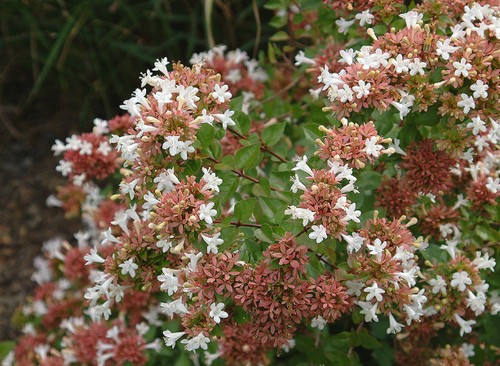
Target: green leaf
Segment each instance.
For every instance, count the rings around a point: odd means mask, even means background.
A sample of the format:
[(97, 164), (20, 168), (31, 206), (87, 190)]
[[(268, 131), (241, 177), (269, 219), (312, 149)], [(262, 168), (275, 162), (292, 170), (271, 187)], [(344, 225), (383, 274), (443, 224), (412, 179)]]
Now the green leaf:
[(201, 125), (197, 132), (197, 138), (203, 148), (207, 148), (211, 145), (214, 138), (215, 131), (214, 127), (207, 123)]
[(247, 135), (249, 131), (251, 126), (251, 122), (249, 116), (242, 112), (236, 112), (234, 116), (233, 115), (233, 120), (235, 121), (238, 132), (245, 136)]
[(277, 10), (283, 8), (284, 5), (283, 1), (279, 0), (269, 0), (264, 6), (265, 9), (273, 10)]
[(420, 125), (427, 126), (435, 126), (440, 122), (442, 118), (438, 113), (438, 105), (434, 105), (429, 107), (427, 111), (425, 112), (412, 113), (406, 116), (405, 121), (414, 124), (418, 126)]
[(306, 138), (312, 141), (314, 141), (322, 136), (318, 128), (319, 124), (310, 123), (302, 126), (303, 128), (304, 134)]
[(400, 131), (398, 135), (398, 137), (401, 142), (401, 146), (404, 148), (411, 144), (410, 143), (414, 141), (418, 141), (422, 139), (422, 135), (421, 134), (415, 125), (411, 123), (405, 123), (403, 127)]
[(255, 209), (255, 206), (257, 202), (255, 198), (248, 198), (250, 199), (246, 199), (238, 201), (235, 205), (234, 210), (234, 214), (236, 218), (240, 221), (245, 222), (251, 217)]
[(237, 168), (244, 169), (248, 169), (256, 167), (260, 163), (261, 159), (260, 144), (251, 144), (253, 145), (246, 146), (237, 151), (235, 155), (235, 160)]
[(276, 144), (283, 136), (284, 131), (286, 124), (286, 122), (281, 122), (283, 123), (279, 123), (271, 125), (264, 129), (262, 133), (262, 140), (266, 146), (272, 146)]
[(243, 102), (243, 98), (242, 96), (238, 96), (231, 99), (229, 106), (229, 109), (235, 111), (241, 111)]
[(0, 342), (0, 360), (1, 360), (6, 357), (9, 352), (13, 350), (15, 346), (15, 342), (11, 341), (3, 341), (5, 342)]
[(282, 220), (284, 216), (284, 212), (288, 203), (276, 198), (264, 197), (260, 196), (258, 199), (259, 204), (263, 214), (267, 220), (267, 222), (279, 224)]
[(381, 343), (375, 338), (371, 335), (370, 335), (366, 329), (363, 329), (362, 331), (357, 334), (358, 339), (361, 346), (366, 349), (374, 349), (382, 347), (382, 343)]
[(255, 237), (260, 240), (268, 243), (272, 243), (274, 242), (272, 229), (271, 228), (268, 224), (263, 224), (261, 228), (255, 230)]
[(360, 188), (363, 188), (363, 190), (373, 190), (379, 187), (382, 179), (382, 174), (378, 172), (374, 171), (362, 171), (358, 179), (357, 184)]
[(230, 170), (236, 168), (235, 157), (230, 155), (227, 155), (222, 158), (220, 163), (215, 164), (214, 168), (217, 170)]
[(317, 9), (321, 7), (322, 5), (322, 1), (320, 0), (303, 0), (301, 4), (302, 9), (306, 10), (311, 9)]
[(392, 366), (394, 363), (394, 353), (391, 347), (387, 345), (384, 345), (384, 347), (379, 348), (375, 350), (372, 354), (373, 356), (378, 362), (381, 366)]
[(274, 34), (274, 35), (270, 37), (270, 41), (277, 42), (281, 41), (285, 41), (289, 39), (289, 34), (284, 31), (278, 31), (278, 32)]
[(192, 364), (190, 359), (189, 358), (186, 353), (181, 353), (178, 357), (174, 365), (175, 366), (189, 366)]

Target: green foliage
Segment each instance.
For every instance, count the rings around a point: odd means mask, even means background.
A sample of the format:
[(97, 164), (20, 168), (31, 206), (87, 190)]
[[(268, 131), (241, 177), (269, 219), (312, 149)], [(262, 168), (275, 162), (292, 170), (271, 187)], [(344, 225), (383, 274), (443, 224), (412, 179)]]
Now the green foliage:
[[(81, 121), (89, 121), (97, 115), (104, 115), (110, 118), (120, 111), (118, 107), (139, 84), (136, 77), (129, 77), (125, 75), (138, 75), (150, 67), (156, 59), (163, 57), (187, 63), (193, 53), (208, 50), (203, 2), (199, 1), (151, 0), (141, 1), (125, 0), (121, 1), (105, 0), (35, 0), (31, 1), (5, 0), (0, 3), (0, 21), (2, 25), (0, 49), (2, 55), (1, 72), (7, 76), (0, 79), (0, 93), (6, 97), (5, 101), (27, 107), (37, 102), (54, 103), (54, 99), (63, 98), (67, 103), (76, 104), (81, 111)], [(255, 47), (255, 18), (250, 1), (235, 0), (228, 6), (222, 7), (217, 2), (212, 5), (213, 32), (216, 42), (249, 51)], [(266, 36), (269, 32), (269, 25), (262, 24), (263, 33), (257, 46), (266, 44)], [(23, 92), (13, 94), (12, 90), (18, 90)], [(266, 18), (265, 12), (261, 17)]]

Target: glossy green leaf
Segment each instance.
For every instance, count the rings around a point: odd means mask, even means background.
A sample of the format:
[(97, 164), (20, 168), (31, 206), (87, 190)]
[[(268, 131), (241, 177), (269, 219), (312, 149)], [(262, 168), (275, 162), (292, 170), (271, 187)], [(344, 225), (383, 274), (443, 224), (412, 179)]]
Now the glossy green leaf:
[(238, 201), (235, 205), (234, 210), (234, 214), (237, 219), (242, 222), (246, 222), (252, 215), (255, 209), (255, 206), (257, 202), (258, 201), (254, 198), (248, 198), (250, 199), (246, 199)]
[(260, 144), (251, 144), (253, 145), (246, 146), (240, 149), (236, 152), (235, 157), (236, 167), (240, 169), (248, 169), (256, 167), (260, 163), (261, 159)]
[(276, 144), (283, 136), (284, 130), (286, 126), (286, 122), (281, 122), (283, 123), (279, 123), (271, 125), (265, 128), (262, 133), (262, 140), (264, 144), (268, 146), (272, 146)]

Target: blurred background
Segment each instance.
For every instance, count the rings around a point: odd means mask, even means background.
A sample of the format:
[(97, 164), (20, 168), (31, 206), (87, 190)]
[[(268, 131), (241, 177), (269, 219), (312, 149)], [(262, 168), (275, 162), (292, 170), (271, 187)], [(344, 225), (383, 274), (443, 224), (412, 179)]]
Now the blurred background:
[(179, 60), (186, 64), (193, 53), (209, 49), (211, 44), (226, 44), (229, 49), (241, 48), (255, 58), (259, 49), (265, 48), (272, 31), (267, 25), (273, 14), (263, 8), (265, 0), (47, 0), (0, 0), (0, 341), (15, 338), (19, 332), (10, 325), (11, 314), (32, 290), (31, 276), (34, 257), (39, 254), (42, 242), (58, 235), (70, 239), (78, 229), (78, 222), (66, 220), (57, 208), (46, 208), (45, 200), (63, 180), (55, 171), (57, 160), (50, 149), (55, 139), (64, 139), (72, 134), (90, 131), (94, 117), (108, 119), (123, 112), (118, 107), (139, 85), (139, 74), (152, 66), (156, 59), (166, 57), (173, 61)]

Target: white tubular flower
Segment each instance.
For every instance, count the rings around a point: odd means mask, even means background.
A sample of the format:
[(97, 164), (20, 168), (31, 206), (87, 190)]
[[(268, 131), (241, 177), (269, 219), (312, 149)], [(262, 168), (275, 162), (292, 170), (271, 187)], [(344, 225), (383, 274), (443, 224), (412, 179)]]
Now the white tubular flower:
[(450, 283), (451, 286), (456, 288), (461, 292), (465, 291), (467, 285), (471, 285), (473, 281), (469, 278), (469, 274), (464, 271), (460, 271), (458, 272), (453, 273), (452, 277), (452, 281)]
[(479, 269), (489, 269), (494, 272), (494, 268), (496, 264), (496, 262), (494, 258), (490, 258), (488, 253), (484, 253), (483, 257), (480, 251), (476, 251), (476, 257), (472, 263)]
[(487, 184), (485, 185), (488, 190), (495, 194), (500, 190), (500, 178), (497, 178), (493, 179), (492, 177), (488, 177), (487, 180)]
[(314, 225), (310, 228), (314, 231), (309, 234), (309, 238), (313, 240), (316, 240), (316, 243), (320, 243), (321, 242), (328, 237), (327, 236), (326, 228), (322, 225), (316, 226), (318, 225)]
[(292, 167), (292, 171), (298, 171), (298, 170), (302, 171), (306, 173), (311, 177), (315, 176), (312, 170), (308, 165), (307, 163), (308, 159), (306, 155), (305, 155), (300, 158), (301, 157), (298, 157), (295, 159), (296, 165), (293, 169)]
[(297, 193), (298, 189), (305, 191), (307, 190), (307, 188), (300, 180), (299, 176), (296, 173), (295, 176), (290, 178), (293, 184), (292, 183), (291, 192), (293, 193)]
[(158, 281), (162, 283), (160, 287), (163, 290), (167, 292), (169, 296), (171, 296), (178, 290), (179, 284), (178, 279), (174, 274), (174, 270), (173, 270), (169, 268), (162, 268), (162, 274), (157, 277)]
[(89, 265), (95, 263), (104, 263), (105, 261), (102, 257), (97, 254), (97, 252), (96, 248), (92, 248), (90, 251), (90, 253), (84, 256), (84, 260), (86, 260), (86, 261), (85, 265)]
[(365, 141), (365, 146), (362, 151), (363, 151), (367, 154), (378, 158), (380, 156), (380, 152), (383, 148), (383, 146), (379, 144), (378, 143), (379, 137), (377, 136), (373, 136), (366, 140)]
[(215, 119), (212, 115), (208, 114), (207, 113), (206, 109), (203, 109), (202, 111), (202, 115), (198, 117), (201, 121), (201, 123), (206, 123), (212, 125)]
[(177, 85), (175, 90), (178, 94), (176, 101), (178, 102), (178, 106), (179, 110), (185, 103), (187, 109), (196, 109), (196, 102), (199, 101), (199, 97), (196, 95), (199, 89), (192, 86), (188, 86), (187, 88), (182, 85)]
[(188, 271), (193, 272), (195, 271), (197, 266), (198, 260), (202, 257), (203, 253), (200, 252), (195, 254), (194, 252), (191, 252), (186, 254), (186, 257), (189, 258), (190, 261), (187, 267), (188, 269)]
[(228, 317), (228, 313), (222, 310), (226, 304), (222, 303), (217, 303), (219, 304), (212, 303), (210, 306), (210, 311), (209, 315), (217, 324), (220, 323), (221, 319), (227, 318)]
[(212, 237), (201, 234), (202, 238), (206, 243), (207, 245), (207, 254), (211, 253), (217, 254), (218, 252), (218, 246), (224, 243), (223, 239), (219, 239), (220, 235), (220, 232), (219, 232)]
[(222, 124), (224, 130), (227, 129), (228, 126), (235, 126), (236, 124), (232, 119), (231, 117), (234, 115), (234, 111), (228, 110), (227, 110), (222, 114), (214, 114), (213, 116), (219, 120)]
[(216, 102), (220, 104), (225, 102), (230, 99), (232, 95), (228, 90), (228, 85), (223, 85), (221, 88), (217, 83), (214, 87), (214, 92), (211, 93), (211, 95), (216, 101)]
[(368, 11), (370, 10), (364, 10), (363, 12), (356, 14), (355, 19), (359, 21), (359, 25), (362, 26), (363, 26), (366, 24), (372, 24), (374, 19), (374, 16)]
[(121, 269), (122, 267), (121, 274), (124, 275), (130, 274), (131, 277), (134, 278), (136, 274), (136, 272), (134, 272), (138, 269), (138, 265), (134, 263), (133, 258), (131, 258), (126, 261), (118, 265)]
[(358, 210), (356, 210), (356, 205), (355, 203), (351, 203), (349, 207), (344, 209), (346, 216), (345, 216), (339, 220), (342, 221), (351, 221), (351, 220), (357, 223), (360, 223), (359, 217), (361, 214), (362, 213)]
[(165, 303), (160, 303), (161, 311), (171, 318), (176, 314), (184, 315), (189, 313), (188, 309), (187, 308), (182, 301), (182, 299), (178, 299), (176, 300), (171, 302)]
[(407, 28), (411, 28), (415, 27), (418, 23), (418, 22), (422, 20), (423, 16), (423, 14), (421, 14), (415, 11), (409, 11), (409, 12), (402, 14), (398, 15), (405, 20), (406, 26)]
[(163, 149), (168, 151), (171, 156), (174, 156), (178, 154), (181, 141), (180, 140), (180, 136), (175, 135), (165, 136), (165, 140), (162, 146)]
[(356, 98), (360, 99), (370, 94), (371, 83), (367, 83), (363, 80), (359, 80), (357, 85), (353, 86), (352, 89), (354, 93), (357, 93)]
[(463, 108), (464, 112), (464, 114), (468, 114), (469, 113), (471, 109), (475, 109), (476, 105), (473, 97), (469, 96), (465, 93), (461, 93), (460, 96), (461, 99), (457, 104), (458, 107)]
[(211, 168), (208, 168), (202, 167), (202, 170), (204, 174), (202, 178), (206, 183), (202, 188), (202, 190), (211, 190), (217, 192), (219, 192), (219, 185), (223, 183), (222, 179), (219, 178), (215, 173), (211, 171)]
[(325, 319), (321, 316), (317, 316), (311, 320), (311, 327), (316, 328), (320, 329), (318, 330), (323, 330), (325, 326), (327, 323)]
[(185, 332), (178, 332), (172, 333), (171, 331), (167, 330), (163, 332), (164, 340), (167, 347), (172, 347), (172, 350), (175, 346), (177, 341), (178, 340), (183, 336), (185, 335)]
[(408, 115), (411, 110), (410, 107), (411, 109), (412, 104), (406, 103), (402, 103), (393, 101), (389, 103), (394, 106), (399, 112), (400, 116), (400, 119), (402, 119), (407, 115)]
[(467, 307), (470, 307), (472, 311), (474, 311), (475, 315), (478, 316), (484, 312), (485, 308), (486, 301), (486, 297), (484, 293), (480, 292), (479, 292), (477, 296), (471, 291), (468, 291), (468, 298), (466, 299)]
[(439, 292), (440, 292), (444, 295), (446, 295), (447, 292), (446, 287), (446, 283), (443, 278), (439, 275), (436, 276), (438, 277), (428, 280), (429, 283), (432, 287), (432, 293), (436, 294)]
[(436, 46), (436, 53), (440, 56), (445, 60), (449, 60), (450, 54), (451, 53), (453, 53), (459, 49), (459, 47), (453, 46), (450, 45), (451, 39), (447, 38), (443, 40), (445, 41), (437, 41)]
[(425, 69), (424, 69), (427, 65), (427, 63), (422, 61), (418, 58), (414, 58), (408, 65), (410, 76), (414, 76), (418, 74), (423, 75), (425, 74)]
[(178, 148), (178, 152), (183, 160), (187, 160), (187, 154), (191, 153), (195, 151), (195, 148), (191, 146), (193, 142), (191, 141), (183, 141), (185, 142), (180, 142)]
[(143, 197), (146, 202), (142, 206), (144, 210), (149, 211), (156, 205), (160, 202), (154, 195), (153, 193), (148, 191), (146, 195)]
[(54, 156), (57, 156), (63, 153), (68, 150), (68, 147), (61, 141), (57, 139), (56, 138), (55, 143), (51, 148), (51, 149), (54, 153)]
[(306, 57), (304, 51), (300, 50), (298, 53), (295, 57), (295, 66), (299, 66), (303, 64), (306, 64), (315, 65), (316, 63), (313, 59)]
[(368, 287), (366, 287), (363, 291), (367, 293), (366, 300), (366, 301), (370, 301), (374, 298), (375, 298), (377, 302), (381, 302), (383, 299), (382, 293), (383, 295), (386, 291), (381, 288), (379, 288), (377, 283), (375, 281), (372, 286)]
[(294, 219), (302, 219), (303, 221), (303, 226), (305, 226), (310, 222), (314, 221), (315, 212), (314, 214), (314, 212), (309, 210), (310, 209), (296, 208), (298, 207), (292, 205), (288, 207), (285, 211), (286, 216), (287, 215), (291, 215), (293, 220)]
[(150, 125), (145, 124), (143, 120), (142, 119), (138, 121), (135, 127), (135, 130), (139, 132), (136, 134), (136, 138), (140, 138), (145, 135), (144, 134), (158, 131), (158, 128)]
[(462, 318), (456, 313), (455, 312), (454, 317), (457, 323), (460, 327), (460, 336), (463, 336), (465, 332), (466, 333), (470, 333), (472, 330), (472, 326), (476, 324), (476, 321), (472, 320), (467, 321)]
[(348, 252), (351, 253), (356, 252), (361, 248), (364, 243), (365, 238), (361, 236), (356, 232), (353, 232), (352, 235), (348, 235), (342, 234), (341, 235), (348, 244), (347, 247)]
[(349, 64), (347, 65), (352, 65), (354, 62), (356, 56), (356, 52), (351, 48), (346, 50), (341, 50), (339, 54), (340, 54), (341, 58), (340, 57), (339, 62)]
[(439, 248), (447, 251), (452, 259), (455, 259), (456, 257), (457, 251), (457, 247), (458, 241), (454, 240), (446, 240), (446, 245), (441, 245)]
[(384, 241), (382, 243), (380, 239), (376, 238), (373, 242), (373, 245), (367, 244), (367, 248), (370, 250), (369, 254), (374, 255), (376, 256), (378, 260), (380, 260), (382, 256), (384, 248), (385, 249), (387, 245), (388, 244)]
[(162, 249), (162, 252), (165, 253), (170, 250), (171, 247), (172, 249), (173, 243), (170, 241), (164, 240), (162, 239), (157, 242), (155, 246), (158, 248)]
[(401, 332), (402, 329), (404, 325), (400, 323), (398, 323), (392, 314), (391, 312), (389, 315), (389, 327), (387, 330), (387, 334), (395, 334)]
[(179, 179), (175, 176), (174, 170), (175, 169), (171, 168), (162, 172), (156, 177), (154, 178), (153, 182), (157, 184), (157, 187), (160, 191), (165, 192), (170, 192), (175, 189), (175, 185), (180, 183)]
[(410, 61), (409, 59), (405, 59), (402, 55), (398, 54), (395, 59), (391, 59), (391, 63), (394, 67), (396, 72), (399, 73), (405, 73), (409, 71), (409, 67)]
[(338, 27), (339, 27), (338, 30), (339, 33), (345, 34), (347, 33), (349, 28), (354, 24), (355, 20), (350, 20), (348, 21), (342, 17), (335, 21), (335, 22)]
[(59, 163), (60, 164), (56, 167), (56, 171), (60, 172), (62, 176), (68, 176), (72, 171), (73, 165), (71, 161), (60, 160)]
[(453, 61), (453, 66), (455, 69), (454, 75), (458, 77), (462, 76), (467, 77), (469, 76), (469, 70), (473, 67), (470, 63), (469, 64), (465, 58), (461, 58), (460, 62), (455, 61), (454, 63)]
[(101, 237), (104, 239), (101, 241), (101, 245), (104, 245), (108, 243), (120, 243), (120, 242), (112, 233), (112, 232), (111, 228), (108, 228), (107, 230), (101, 233)]
[(460, 348), (466, 357), (470, 358), (474, 356), (475, 354), (474, 350), (474, 346), (473, 344), (463, 343)]
[(214, 220), (211, 218), (217, 215), (217, 210), (213, 209), (214, 205), (214, 201), (209, 203), (200, 205), (198, 215), (200, 220), (204, 220), (208, 225), (212, 225)]
[(469, 123), (465, 126), (468, 128), (472, 129), (473, 136), (474, 135), (478, 135), (480, 131), (481, 132), (486, 132), (487, 129), (486, 128), (484, 121), (483, 122), (479, 116), (472, 118), (472, 122)]
[(357, 303), (362, 309), (360, 313), (364, 315), (365, 315), (365, 322), (369, 322), (373, 321), (378, 322), (377, 310), (378, 308), (378, 302), (377, 302), (373, 304), (371, 302), (359, 301)]
[(169, 63), (168, 59), (169, 58), (165, 57), (161, 59), (158, 59), (155, 61), (153, 71), (159, 71), (166, 76), (170, 75), (169, 74), (167, 67), (167, 66)]
[(193, 352), (200, 348), (204, 350), (207, 350), (208, 346), (207, 346), (210, 341), (211, 340), (207, 337), (201, 332), (198, 335), (190, 339), (185, 339), (180, 342), (185, 345), (185, 349), (188, 351), (193, 351)]
[(470, 88), (473, 92), (473, 98), (477, 99), (480, 98), (486, 98), (488, 97), (488, 93), (487, 91), (489, 88), (488, 84), (486, 84), (481, 80), (477, 80), (475, 83), (470, 86)]

